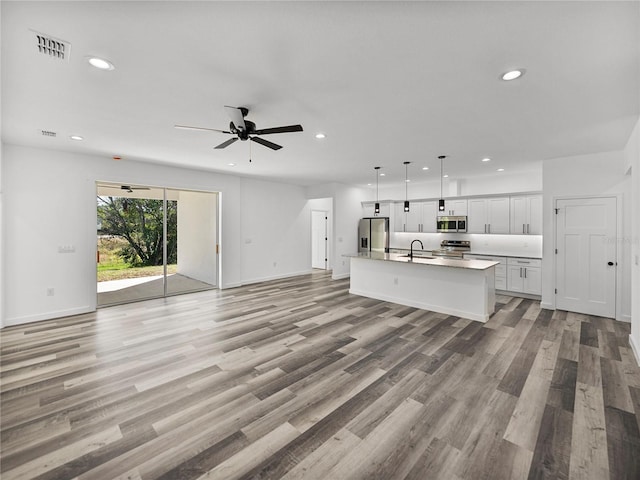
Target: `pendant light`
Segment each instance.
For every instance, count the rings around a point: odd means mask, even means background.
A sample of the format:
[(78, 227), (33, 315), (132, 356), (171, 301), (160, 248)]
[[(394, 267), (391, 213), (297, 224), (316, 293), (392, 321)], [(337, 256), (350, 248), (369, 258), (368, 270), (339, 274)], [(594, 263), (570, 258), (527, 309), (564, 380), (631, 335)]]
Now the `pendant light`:
[(445, 211), (445, 202), (443, 198), (443, 160), (447, 157), (444, 155), (442, 155), (438, 157), (440, 160), (441, 165), (440, 178), (440, 184), (441, 182), (440, 189), (440, 198), (438, 204), (438, 209), (441, 213)]
[(374, 208), (374, 214), (376, 215), (380, 213), (380, 205), (378, 197), (378, 188), (379, 170), (381, 167), (377, 166), (379, 167), (374, 167), (374, 168), (376, 172), (376, 202)]
[(405, 195), (404, 208), (404, 212), (408, 212), (410, 211), (407, 191), (408, 191), (408, 165), (410, 164), (409, 160), (404, 162), (405, 168)]

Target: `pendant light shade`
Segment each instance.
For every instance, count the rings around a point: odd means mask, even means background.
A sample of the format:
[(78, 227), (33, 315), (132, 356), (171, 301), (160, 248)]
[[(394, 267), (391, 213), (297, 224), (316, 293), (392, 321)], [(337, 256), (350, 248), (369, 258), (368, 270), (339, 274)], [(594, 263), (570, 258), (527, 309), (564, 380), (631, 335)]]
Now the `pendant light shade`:
[(408, 165), (411, 163), (407, 161), (404, 162), (405, 168), (405, 195), (404, 208), (404, 212), (409, 212), (410, 210), (408, 198)]
[(443, 198), (443, 186), (442, 188), (443, 180), (443, 160), (447, 157), (443, 155), (442, 155), (438, 157), (440, 160), (441, 165), (440, 178), (440, 184), (441, 182), (440, 189), (440, 198), (438, 204), (438, 208), (439, 212), (444, 212), (445, 210), (445, 202)]
[(382, 167), (374, 167), (374, 168), (376, 172), (376, 201), (374, 207), (374, 214), (376, 215), (380, 213), (380, 205), (378, 197), (378, 189), (379, 169)]

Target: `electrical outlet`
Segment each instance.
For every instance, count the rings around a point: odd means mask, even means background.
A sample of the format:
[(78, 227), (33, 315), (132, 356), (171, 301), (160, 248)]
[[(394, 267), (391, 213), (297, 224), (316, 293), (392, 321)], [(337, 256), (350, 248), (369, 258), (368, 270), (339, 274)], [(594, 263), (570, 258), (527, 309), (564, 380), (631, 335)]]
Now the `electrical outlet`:
[(342, 266), (345, 266), (345, 262), (344, 259), (342, 262)]
[(46, 290), (46, 295), (49, 296), (54, 296), (55, 292), (54, 288), (52, 287), (48, 287)]
[(394, 277), (393, 283), (395, 284), (393, 285), (398, 285), (398, 277)]
[(277, 266), (277, 262), (273, 262), (273, 267), (275, 268)]

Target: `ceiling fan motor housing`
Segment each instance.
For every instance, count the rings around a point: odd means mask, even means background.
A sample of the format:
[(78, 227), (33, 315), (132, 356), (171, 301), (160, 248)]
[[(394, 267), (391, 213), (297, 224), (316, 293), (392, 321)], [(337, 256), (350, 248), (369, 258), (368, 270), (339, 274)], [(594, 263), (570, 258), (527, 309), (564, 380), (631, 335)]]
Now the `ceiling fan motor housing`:
[(241, 140), (245, 141), (249, 139), (249, 134), (255, 133), (255, 123), (248, 120), (244, 120), (246, 129), (239, 129), (235, 126), (233, 122), (230, 122), (230, 131), (238, 136)]

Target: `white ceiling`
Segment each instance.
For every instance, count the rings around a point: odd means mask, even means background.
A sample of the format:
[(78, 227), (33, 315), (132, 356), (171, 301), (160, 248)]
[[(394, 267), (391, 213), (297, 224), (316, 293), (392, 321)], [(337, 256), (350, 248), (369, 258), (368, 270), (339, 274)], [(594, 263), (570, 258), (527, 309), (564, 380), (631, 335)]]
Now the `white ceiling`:
[[(543, 159), (623, 149), (639, 113), (640, 2), (532, 2), (150, 2), (2, 2), (2, 141), (63, 150), (186, 166), (310, 185), (335, 181), (362, 185), (375, 179), (374, 166), (383, 166), (387, 183), (404, 179), (404, 161), (411, 161), (410, 178), (420, 181), (438, 178), (438, 154), (450, 155), (445, 166), (452, 178), (491, 174), (500, 166), (508, 172), (535, 170)], [(237, 142), (223, 151), (212, 148), (230, 137), (220, 133), (176, 130), (174, 123), (226, 129), (229, 121), (222, 106), (248, 106), (250, 119), (260, 128), (301, 123), (305, 132), (264, 136), (285, 147), (275, 152), (254, 143), (249, 165), (249, 142)], [(69, 61), (55, 60), (39, 53), (34, 30), (72, 43)], [(86, 62), (87, 55), (103, 56), (117, 67), (112, 71), (98, 71)], [(511, 83), (500, 81), (499, 74), (514, 67), (525, 67), (527, 75)], [(56, 131), (57, 138), (42, 137), (40, 130)], [(328, 135), (322, 142), (313, 137), (318, 131)], [(85, 137), (82, 143), (68, 139), (73, 134)], [(484, 155), (494, 160), (482, 164)]]

